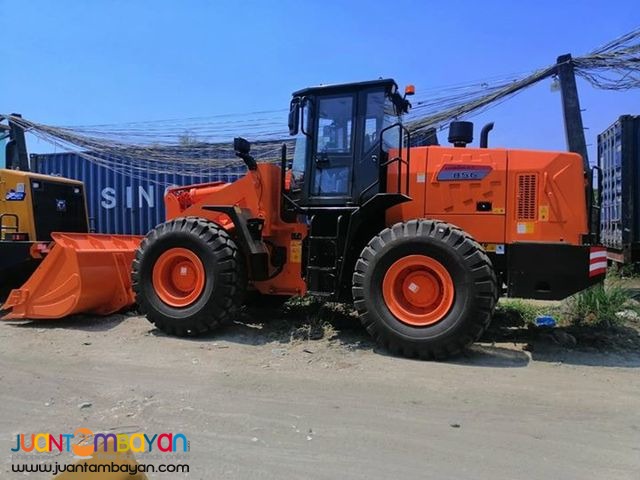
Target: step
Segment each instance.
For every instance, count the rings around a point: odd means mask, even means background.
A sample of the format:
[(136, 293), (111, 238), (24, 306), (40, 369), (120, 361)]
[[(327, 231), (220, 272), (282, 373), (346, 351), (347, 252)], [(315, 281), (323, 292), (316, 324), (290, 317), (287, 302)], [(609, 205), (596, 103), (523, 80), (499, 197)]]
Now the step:
[(311, 270), (323, 272), (335, 272), (337, 271), (337, 267), (323, 267), (311, 265), (307, 265), (307, 270)]

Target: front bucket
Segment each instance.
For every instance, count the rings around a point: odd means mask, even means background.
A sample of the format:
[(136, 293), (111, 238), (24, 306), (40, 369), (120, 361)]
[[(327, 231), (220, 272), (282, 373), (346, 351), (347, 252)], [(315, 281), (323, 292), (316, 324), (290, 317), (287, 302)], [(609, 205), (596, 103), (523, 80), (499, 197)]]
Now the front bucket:
[(54, 246), (33, 274), (21, 288), (12, 290), (1, 310), (6, 312), (1, 320), (32, 319), (56, 319), (78, 313), (105, 315), (111, 314), (134, 304), (134, 297), (131, 288), (130, 271), (135, 252), (143, 237), (138, 236), (71, 233), (53, 233)]

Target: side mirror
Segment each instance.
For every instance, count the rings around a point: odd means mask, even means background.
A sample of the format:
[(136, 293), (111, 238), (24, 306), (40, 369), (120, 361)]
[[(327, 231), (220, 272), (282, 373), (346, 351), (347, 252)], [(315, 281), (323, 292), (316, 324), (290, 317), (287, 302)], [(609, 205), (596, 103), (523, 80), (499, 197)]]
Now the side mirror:
[(290, 106), (290, 110), (288, 120), (289, 134), (293, 136), (297, 134), (299, 129), (300, 117), (300, 103), (298, 98), (292, 100)]

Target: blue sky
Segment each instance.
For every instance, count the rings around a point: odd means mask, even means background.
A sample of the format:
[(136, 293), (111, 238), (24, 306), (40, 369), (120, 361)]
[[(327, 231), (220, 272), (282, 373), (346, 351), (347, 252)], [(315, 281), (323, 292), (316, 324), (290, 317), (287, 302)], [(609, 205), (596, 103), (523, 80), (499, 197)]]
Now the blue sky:
[[(640, 24), (637, 1), (546, 1), (526, 2), (470, 1), (436, 2), (403, 0), (387, 2), (373, 0), (271, 1), (80, 0), (30, 1), (0, 0), (1, 54), (4, 74), (0, 76), (0, 112), (20, 112), (29, 119), (56, 125), (104, 123), (189, 117), (286, 108), (292, 91), (309, 85), (392, 77), (401, 85), (415, 83), (417, 90), (463, 82), (514, 72), (524, 72), (553, 63), (560, 53), (582, 54)], [(551, 93), (549, 80), (476, 118), (477, 125), (494, 119), (493, 145), (527, 148), (564, 149), (559, 93)], [(596, 144), (596, 135), (622, 113), (640, 113), (640, 91), (614, 92), (594, 90), (582, 81), (579, 85), (588, 143)], [(32, 151), (47, 151), (51, 148), (31, 141)]]

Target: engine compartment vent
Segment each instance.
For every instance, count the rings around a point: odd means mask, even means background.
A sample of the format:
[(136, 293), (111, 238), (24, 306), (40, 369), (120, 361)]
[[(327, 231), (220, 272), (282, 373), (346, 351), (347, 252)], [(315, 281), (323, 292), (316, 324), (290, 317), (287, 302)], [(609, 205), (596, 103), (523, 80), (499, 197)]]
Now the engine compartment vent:
[(520, 174), (517, 179), (518, 187), (517, 220), (536, 220), (537, 216), (537, 174)]

